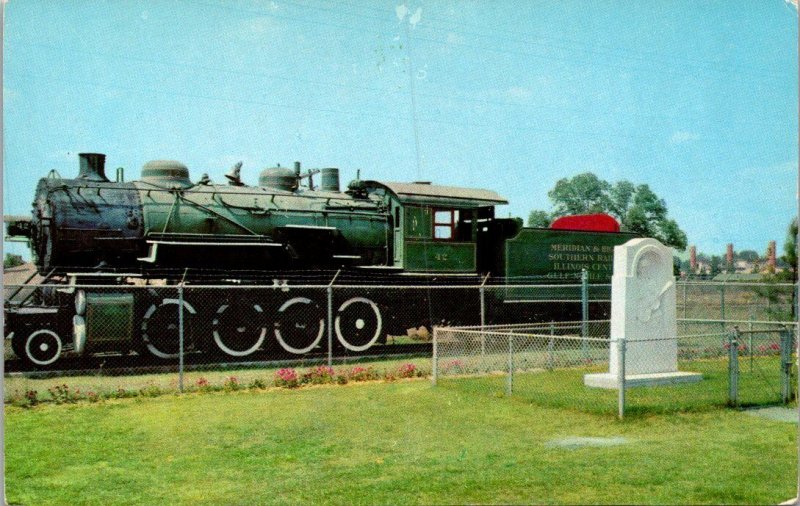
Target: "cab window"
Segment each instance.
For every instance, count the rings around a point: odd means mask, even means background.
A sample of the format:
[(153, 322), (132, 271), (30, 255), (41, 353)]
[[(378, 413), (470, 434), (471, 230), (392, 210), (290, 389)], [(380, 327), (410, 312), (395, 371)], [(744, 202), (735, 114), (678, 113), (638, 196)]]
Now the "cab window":
[(434, 213), (434, 239), (439, 240), (454, 240), (456, 236), (456, 228), (459, 218), (459, 210), (453, 210), (437, 209)]

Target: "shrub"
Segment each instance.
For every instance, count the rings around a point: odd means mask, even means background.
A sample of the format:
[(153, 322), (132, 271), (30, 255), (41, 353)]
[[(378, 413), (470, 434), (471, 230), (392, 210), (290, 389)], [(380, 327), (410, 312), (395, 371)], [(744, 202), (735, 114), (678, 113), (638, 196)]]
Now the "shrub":
[(57, 404), (69, 403), (76, 402), (80, 396), (80, 390), (71, 391), (67, 384), (63, 384), (61, 385), (57, 385), (48, 389), (51, 399)]
[(143, 397), (155, 397), (159, 396), (163, 394), (161, 388), (154, 384), (150, 384), (143, 387), (139, 389), (139, 395)]
[(456, 359), (448, 362), (444, 364), (443, 368), (444, 372), (451, 373), (456, 373), (456, 374), (465, 372), (466, 366), (465, 368), (465, 363), (461, 360)]
[(377, 371), (372, 367), (366, 367), (356, 366), (351, 369), (348, 374), (350, 381), (366, 381), (375, 380), (379, 379), (379, 375)]
[(420, 372), (415, 364), (411, 363), (407, 363), (400, 366), (397, 372), (397, 376), (401, 378), (411, 378), (415, 377), (420, 376)]
[(240, 390), (242, 387), (239, 381), (234, 375), (225, 379), (223, 383), (223, 390), (227, 392), (233, 391)]
[(275, 386), (289, 388), (294, 388), (299, 386), (299, 380), (297, 372), (292, 368), (284, 368), (275, 372), (274, 378), (274, 382)]
[(336, 375), (336, 383), (340, 385), (345, 385), (349, 382), (347, 374), (340, 374), (342, 373)]
[(94, 403), (98, 402), (100, 400), (100, 396), (95, 392), (94, 391), (91, 391), (87, 392), (86, 397), (89, 402)]
[(132, 398), (137, 396), (139, 393), (134, 390), (127, 390), (120, 387), (116, 391), (111, 393), (107, 395), (107, 397), (114, 398)]
[(38, 391), (34, 390), (28, 390), (25, 394), (25, 401), (26, 399), (28, 405), (32, 407), (32, 406), (36, 406), (39, 402), (38, 395)]
[(308, 371), (302, 375), (302, 383), (315, 384), (327, 384), (335, 382), (335, 374), (334, 369), (328, 366), (318, 366)]
[(28, 390), (22, 395), (18, 390), (5, 399), (5, 402), (15, 406), (26, 408), (36, 406), (40, 401), (38, 397), (38, 392), (35, 390)]
[(256, 378), (250, 382), (249, 387), (251, 389), (266, 389), (267, 385), (265, 381), (260, 378)]
[(202, 392), (208, 392), (212, 390), (212, 386), (208, 380), (204, 377), (199, 377), (196, 382), (195, 385), (198, 390)]

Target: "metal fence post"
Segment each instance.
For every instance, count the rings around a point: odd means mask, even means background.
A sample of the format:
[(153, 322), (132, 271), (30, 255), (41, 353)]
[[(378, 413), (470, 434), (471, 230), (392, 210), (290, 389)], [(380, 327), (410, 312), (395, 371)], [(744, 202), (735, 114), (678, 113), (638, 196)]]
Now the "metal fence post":
[(581, 293), (582, 315), (581, 329), (582, 343), (582, 347), (584, 359), (588, 358), (588, 340), (587, 342), (588, 332), (589, 306), (589, 278), (587, 269), (582, 269), (581, 274)]
[(333, 315), (333, 287), (329, 284), (327, 288), (327, 346), (328, 344), (327, 362), (328, 366), (332, 368), (333, 358), (333, 342), (332, 337)]
[(781, 389), (782, 403), (786, 404), (789, 402), (791, 394), (790, 389), (790, 382), (792, 362), (791, 356), (792, 352), (792, 343), (791, 334), (785, 326), (780, 333), (781, 376)]
[[(486, 346), (484, 330), (485, 324), (485, 290), (483, 284), (479, 287), (480, 305), (480, 315), (481, 337), (481, 356), (485, 356), (485, 348)], [(486, 279), (484, 279), (485, 284)]]
[(328, 367), (332, 367), (333, 363), (333, 286), (341, 271), (340, 268), (335, 274), (327, 286), (327, 343), (328, 347), (327, 358), (327, 363)]
[(437, 327), (433, 327), (433, 343), (432, 366), (432, 386), (436, 386), (438, 378), (438, 338), (439, 330)]
[(551, 371), (554, 369), (554, 346), (555, 326), (552, 321), (550, 324), (550, 336), (548, 344), (548, 348), (547, 369)]
[(739, 330), (737, 325), (735, 326), (733, 332), (729, 333), (728, 337), (729, 379), (729, 384), (728, 401), (729, 405), (736, 407), (738, 404), (738, 384), (739, 374), (738, 351)]
[(749, 372), (752, 373), (753, 371), (753, 332), (752, 334), (753, 329), (753, 325), (752, 320), (749, 324), (748, 344), (749, 350)]
[(513, 355), (513, 335), (509, 330), (508, 339), (508, 372), (507, 379), (506, 392), (507, 396), (511, 396), (513, 392), (513, 370), (514, 366)]
[(626, 344), (624, 339), (617, 339), (618, 353), (619, 357), (618, 376), (618, 417), (621, 421), (624, 417), (626, 397), (626, 380), (625, 376), (626, 348)]
[(183, 312), (184, 304), (184, 288), (182, 283), (178, 285), (178, 318), (179, 358), (179, 381), (178, 386), (181, 393), (184, 391), (184, 310)]

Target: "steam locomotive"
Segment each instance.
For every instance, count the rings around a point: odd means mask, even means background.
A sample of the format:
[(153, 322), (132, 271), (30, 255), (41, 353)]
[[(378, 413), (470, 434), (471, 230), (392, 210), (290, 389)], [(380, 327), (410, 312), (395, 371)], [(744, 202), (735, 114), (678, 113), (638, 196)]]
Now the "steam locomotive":
[[(381, 287), (400, 285), (454, 285), (486, 282), (486, 278), (510, 280), (543, 275), (555, 280), (586, 270), (595, 282), (610, 279), (613, 247), (630, 239), (613, 218), (605, 215), (563, 217), (548, 228), (524, 228), (520, 219), (495, 217), (495, 206), (508, 202), (493, 191), (435, 185), (428, 182), (400, 183), (361, 180), (360, 174), (341, 191), (336, 167), (303, 171), (298, 161), (292, 169), (278, 166), (261, 171), (256, 187), (242, 182), (240, 163), (232, 168), (224, 185), (212, 182), (206, 173), (194, 183), (185, 164), (161, 159), (144, 164), (139, 180), (127, 182), (120, 167), (113, 182), (105, 175), (105, 154), (81, 153), (77, 178), (67, 180), (53, 171), (37, 183), (31, 218), (7, 220), (7, 237), (29, 241), (38, 272), (50, 290), (39, 290), (27, 297), (5, 298), (5, 333), (18, 357), (36, 369), (50, 367), (66, 354), (88, 354), (111, 351), (144, 355), (166, 360), (177, 357), (175, 315), (178, 305), (186, 316), (188, 350), (239, 358), (268, 353), (274, 344), (282, 354), (303, 355), (320, 351), (325, 330), (336, 333), (336, 346), (347, 353), (363, 353), (408, 328), (431, 325), (430, 311), (409, 309), (412, 304), (430, 304)], [(324, 301), (306, 285), (334, 283), (355, 286), (333, 302), (325, 319)], [(474, 323), (478, 310), (473, 303), (445, 297), (458, 323)], [(524, 292), (500, 291), (501, 302), (524, 300)], [(230, 287), (203, 290), (215, 272), (214, 284)], [(164, 290), (186, 287), (186, 298)], [(273, 289), (242, 291), (247, 286)]]

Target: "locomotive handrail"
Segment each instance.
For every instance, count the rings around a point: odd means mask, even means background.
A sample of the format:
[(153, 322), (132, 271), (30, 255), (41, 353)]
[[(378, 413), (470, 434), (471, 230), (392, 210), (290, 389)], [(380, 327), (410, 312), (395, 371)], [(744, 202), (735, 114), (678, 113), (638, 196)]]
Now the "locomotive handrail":
[(176, 197), (181, 199), (204, 210), (209, 213), (220, 217), (225, 220), (246, 231), (253, 235), (261, 235), (250, 229), (244, 225), (233, 220), (227, 217), (222, 214), (195, 202), (185, 197), (184, 195), (176, 194)]
[[(342, 284), (332, 285), (333, 287), (353, 289), (369, 289), (376, 290), (380, 289), (391, 290), (416, 289), (450, 289), (454, 290), (481, 289), (481, 285), (390, 285), (362, 284)], [(237, 284), (218, 284), (187, 284), (186, 288), (225, 289), (273, 289), (277, 288), (286, 289), (326, 289), (328, 284), (312, 284), (284, 285), (278, 286), (262, 284), (247, 285)], [(167, 289), (177, 288), (177, 285), (125, 285), (82, 284), (73, 286), (81, 288), (104, 289), (114, 288), (118, 290), (150, 288)], [(521, 289), (526, 288), (578, 288), (578, 285), (490, 285), (484, 288), (502, 289), (509, 288)], [(49, 287), (58, 285), (35, 284), (27, 285), (10, 284), (3, 287), (8, 288), (14, 288), (20, 286), (32, 288), (45, 286)], [(126, 277), (124, 273), (117, 276)], [(234, 275), (228, 278), (236, 278)]]
[[(14, 293), (9, 296), (3, 298), (11, 305), (13, 297), (26, 287), (35, 286), (39, 285), (29, 285), (28, 282), (35, 277), (39, 273), (35, 269), (34, 272), (14, 291)], [(34, 290), (30, 290), (32, 291), (21, 301), (12, 303), (15, 305), (21, 306), (30, 299), (34, 292)], [(42, 280), (41, 285), (54, 274), (55, 270), (56, 269), (52, 269)]]

